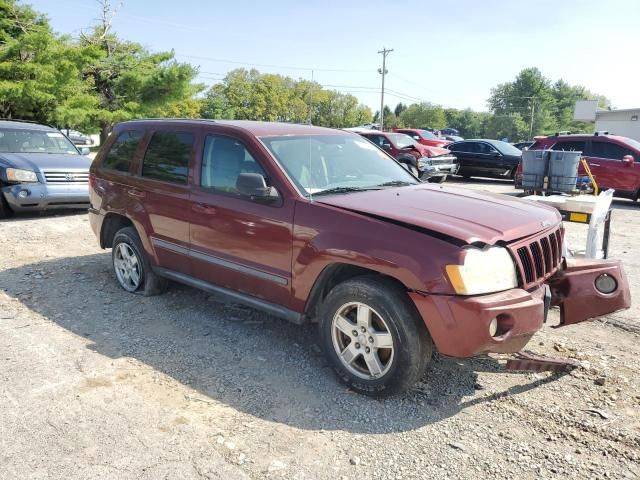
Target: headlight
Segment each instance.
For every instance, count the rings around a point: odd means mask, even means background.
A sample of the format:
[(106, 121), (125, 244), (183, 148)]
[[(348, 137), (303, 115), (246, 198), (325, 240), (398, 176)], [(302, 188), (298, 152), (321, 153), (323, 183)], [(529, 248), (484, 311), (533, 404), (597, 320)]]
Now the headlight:
[(483, 250), (473, 247), (465, 250), (464, 265), (446, 265), (446, 271), (449, 279), (457, 294), (464, 295), (472, 295), (490, 293), (517, 287), (517, 279), (515, 265), (507, 249), (500, 247), (493, 247)]
[(6, 168), (6, 176), (8, 181), (11, 182), (25, 183), (30, 182), (39, 182), (35, 172), (30, 170), (26, 170), (10, 168)]

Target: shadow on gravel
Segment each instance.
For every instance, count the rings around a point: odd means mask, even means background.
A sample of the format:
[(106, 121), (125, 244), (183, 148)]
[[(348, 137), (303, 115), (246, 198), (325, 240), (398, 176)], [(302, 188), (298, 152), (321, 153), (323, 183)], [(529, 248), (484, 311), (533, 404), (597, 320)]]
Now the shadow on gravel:
[(28, 212), (12, 213), (10, 217), (0, 220), (0, 224), (4, 222), (18, 222), (28, 220), (41, 219), (49, 219), (53, 217), (65, 217), (81, 215), (87, 215), (87, 208), (82, 209), (60, 209), (56, 210), (52, 209), (34, 212)]
[(422, 383), (403, 396), (378, 401), (352, 392), (339, 384), (320, 352), (314, 326), (299, 327), (242, 306), (222, 302), (218, 298), (191, 288), (175, 285), (166, 294), (156, 297), (145, 297), (126, 293), (115, 283), (108, 253), (36, 263), (0, 272), (0, 288), (36, 312), (77, 335), (87, 338), (89, 349), (113, 359), (131, 357), (195, 390), (199, 398), (219, 402), (256, 417), (304, 429), (341, 430), (364, 433), (385, 433), (412, 430), (457, 414), (468, 407), (504, 396), (522, 393), (557, 378), (553, 376), (535, 382), (522, 377), (523, 384), (498, 393), (477, 391), (477, 371), (499, 372), (501, 368), (494, 359), (484, 358), (461, 361), (435, 357)]

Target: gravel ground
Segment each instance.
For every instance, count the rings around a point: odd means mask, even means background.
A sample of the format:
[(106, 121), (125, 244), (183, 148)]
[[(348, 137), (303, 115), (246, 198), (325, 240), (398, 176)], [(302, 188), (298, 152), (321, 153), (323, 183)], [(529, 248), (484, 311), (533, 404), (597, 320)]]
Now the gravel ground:
[[(526, 374), (501, 372), (501, 355), (462, 361), (435, 357), (422, 383), (404, 396), (378, 401), (352, 393), (339, 384), (322, 357), (314, 327), (298, 327), (178, 284), (163, 296), (146, 298), (120, 290), (111, 272), (109, 252), (99, 250), (84, 213), (21, 216), (0, 225), (0, 478), (210, 478), (371, 479), (452, 478), (640, 478), (640, 329), (637, 322), (638, 307), (597, 320), (556, 330), (547, 325), (529, 344), (538, 353), (580, 360), (582, 367), (569, 374)], [(640, 236), (640, 206), (616, 200), (611, 257), (623, 258), (635, 298), (639, 292), (640, 258), (635, 253)], [(474, 180), (465, 186), (513, 194), (508, 183)], [(567, 225), (569, 242), (578, 243), (586, 234), (583, 225)], [(558, 314), (553, 311), (550, 323), (557, 322)]]

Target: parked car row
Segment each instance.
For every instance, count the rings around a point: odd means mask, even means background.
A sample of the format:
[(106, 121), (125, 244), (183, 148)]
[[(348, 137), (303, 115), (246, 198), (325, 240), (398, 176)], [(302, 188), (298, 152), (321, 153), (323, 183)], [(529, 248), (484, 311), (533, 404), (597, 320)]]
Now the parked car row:
[(212, 292), (299, 324), (317, 323), (319, 342), (339, 378), (355, 391), (379, 397), (403, 391), (422, 378), (434, 350), (451, 357), (467, 357), (490, 352), (515, 352), (521, 350), (546, 319), (550, 305), (560, 307), (562, 326), (629, 307), (629, 286), (619, 261), (566, 261), (562, 258), (564, 235), (558, 210), (507, 196), (502, 198), (470, 190), (422, 183), (374, 143), (354, 133), (305, 125), (241, 121), (150, 120), (119, 123), (97, 156), (90, 169), (90, 223), (102, 248), (111, 248), (114, 275), (123, 290), (149, 295), (162, 292), (171, 280)]
[(407, 168), (412, 174), (421, 179), (441, 183), (445, 181), (448, 175), (452, 175), (457, 173), (459, 166), (457, 159), (449, 150), (419, 143), (406, 134), (394, 132), (386, 132), (371, 130), (358, 130), (357, 133), (371, 141)]

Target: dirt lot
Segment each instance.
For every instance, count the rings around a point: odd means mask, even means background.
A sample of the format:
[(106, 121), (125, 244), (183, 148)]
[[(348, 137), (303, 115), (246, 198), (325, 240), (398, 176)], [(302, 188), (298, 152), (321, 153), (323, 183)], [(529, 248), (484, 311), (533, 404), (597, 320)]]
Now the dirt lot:
[[(547, 325), (529, 345), (539, 353), (578, 359), (584, 366), (568, 375), (501, 373), (498, 357), (458, 361), (436, 357), (421, 384), (402, 397), (379, 401), (353, 394), (338, 383), (322, 357), (313, 327), (301, 328), (186, 287), (174, 286), (167, 295), (146, 298), (121, 291), (110, 270), (110, 253), (99, 250), (84, 213), (22, 217), (0, 223), (0, 478), (215, 478), (366, 479), (415, 478), (640, 478), (640, 328), (637, 322), (640, 269), (640, 206), (622, 200), (615, 204), (611, 255), (624, 260), (636, 302), (632, 309), (599, 320), (555, 330)], [(474, 181), (467, 186), (513, 194), (508, 183)], [(584, 226), (567, 225), (570, 242), (585, 238)]]

